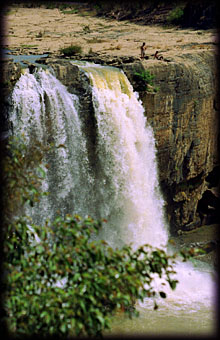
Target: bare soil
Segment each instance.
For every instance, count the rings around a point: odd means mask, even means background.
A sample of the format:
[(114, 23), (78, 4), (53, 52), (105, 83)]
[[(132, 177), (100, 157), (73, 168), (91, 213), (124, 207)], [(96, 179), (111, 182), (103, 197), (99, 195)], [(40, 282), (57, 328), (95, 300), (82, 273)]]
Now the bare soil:
[(217, 33), (215, 29), (206, 30), (180, 29), (172, 27), (152, 26), (140, 25), (126, 21), (118, 21), (115, 19), (109, 19), (97, 17), (91, 12), (81, 10), (77, 13), (71, 13), (71, 10), (64, 13), (57, 8), (51, 9), (47, 9), (42, 7), (36, 8), (27, 8), (13, 4), (3, 15), (4, 23), (4, 47), (10, 49), (13, 53), (22, 54), (39, 54), (48, 53), (59, 55), (59, 49), (73, 45), (81, 45), (84, 54), (91, 52), (95, 52), (103, 55), (140, 57), (140, 47), (143, 41), (147, 44), (146, 54), (151, 59), (157, 49), (166, 58), (173, 57), (185, 53), (191, 53), (203, 50), (214, 50), (217, 39)]

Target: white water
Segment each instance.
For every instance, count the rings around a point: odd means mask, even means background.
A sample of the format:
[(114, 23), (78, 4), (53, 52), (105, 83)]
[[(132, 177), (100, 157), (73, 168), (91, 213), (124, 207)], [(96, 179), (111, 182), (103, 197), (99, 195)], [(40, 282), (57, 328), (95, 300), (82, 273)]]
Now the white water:
[[(45, 168), (46, 173), (46, 177), (43, 183), (43, 190), (51, 192), (48, 197), (42, 199), (40, 206), (33, 210), (29, 211), (35, 222), (42, 223), (42, 219), (54, 217), (56, 210), (60, 210), (61, 214), (68, 213), (73, 210), (82, 215), (87, 214), (90, 203), (87, 198), (91, 194), (89, 191), (92, 181), (89, 171), (89, 167), (86, 146), (86, 141), (81, 130), (81, 125), (77, 110), (78, 106), (78, 99), (76, 95), (70, 94), (62, 84), (50, 73), (41, 70), (34, 74), (29, 74), (28, 72), (21, 76), (14, 89), (12, 97), (13, 107), (10, 118), (13, 125), (13, 134), (18, 135), (23, 134), (28, 144), (39, 141), (46, 145), (53, 143), (56, 147), (53, 152), (45, 156), (45, 164), (49, 164), (49, 169)], [(66, 147), (57, 147), (63, 145)]]
[[(130, 320), (121, 314), (113, 320), (111, 334), (135, 335), (186, 336), (215, 336), (218, 325), (215, 290), (214, 280), (209, 267), (202, 264), (198, 270), (191, 263), (182, 263), (178, 262), (176, 266), (177, 275), (176, 276), (179, 282), (174, 292), (167, 286), (161, 286), (161, 290), (167, 293), (167, 298), (163, 299), (158, 296), (156, 300), (159, 307), (155, 312), (153, 309), (153, 299), (145, 299), (144, 302), (137, 302), (136, 307), (140, 314), (139, 318), (134, 318)], [(159, 286), (157, 279), (154, 283)]]
[[(50, 196), (42, 201), (40, 208), (40, 215), (36, 213), (32, 217), (38, 220), (42, 218), (53, 217), (55, 210), (60, 209), (61, 213), (74, 212), (84, 215), (89, 214), (97, 218), (102, 217), (108, 221), (101, 233), (101, 237), (107, 240), (110, 245), (115, 247), (132, 242), (134, 248), (146, 243), (156, 246), (166, 246), (168, 238), (168, 233), (163, 211), (163, 200), (160, 193), (157, 172), (155, 143), (152, 128), (147, 124), (143, 108), (126, 77), (122, 72), (114, 68), (88, 65), (80, 67), (90, 78), (95, 118), (97, 123), (96, 130), (97, 141), (95, 158), (96, 162), (95, 169), (90, 166), (87, 152), (88, 142), (82, 131), (78, 98), (72, 94), (49, 72), (39, 71), (33, 75), (28, 73), (24, 74), (17, 83), (13, 93), (13, 109), (11, 116), (15, 134), (24, 133), (28, 143), (37, 139), (45, 143), (52, 141), (57, 145), (64, 144), (67, 148), (59, 148), (45, 161), (51, 164), (43, 184), (45, 189), (51, 192)], [(156, 313), (154, 318), (161, 318), (165, 315), (166, 319), (181, 318), (185, 313), (195, 317), (197, 326), (203, 317), (203, 325), (212, 320), (214, 311), (215, 289), (211, 274), (208, 268), (197, 270), (189, 264), (178, 263), (176, 267), (179, 283), (175, 292), (165, 288), (168, 293), (168, 298), (160, 301), (161, 311)], [(142, 317), (151, 310), (153, 305), (151, 299), (138, 304)], [(142, 328), (147, 332), (149, 328)], [(131, 321), (130, 332), (133, 326)]]
[(97, 149), (99, 166), (95, 189), (96, 193), (99, 198), (98, 205), (100, 216), (104, 217), (109, 221), (101, 234), (110, 244), (120, 246), (124, 243), (132, 243), (134, 248), (146, 243), (156, 246), (166, 246), (168, 236), (163, 215), (163, 200), (160, 193), (157, 175), (157, 169), (155, 143), (152, 128), (147, 126), (143, 108), (124, 73), (116, 68), (96, 66), (85, 66), (84, 68), (91, 81), (92, 89), (93, 105), (97, 122)]

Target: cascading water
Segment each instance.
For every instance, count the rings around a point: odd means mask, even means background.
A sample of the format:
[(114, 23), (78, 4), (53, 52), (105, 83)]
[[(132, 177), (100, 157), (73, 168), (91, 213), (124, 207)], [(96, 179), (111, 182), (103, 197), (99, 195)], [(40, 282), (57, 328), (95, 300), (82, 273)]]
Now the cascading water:
[(168, 236), (163, 215), (163, 200), (160, 194), (157, 176), (156, 152), (152, 128), (146, 125), (143, 108), (124, 73), (116, 68), (97, 66), (88, 66), (82, 67), (91, 80), (93, 104), (97, 126), (97, 144), (98, 166), (95, 182), (96, 202), (100, 217), (104, 217), (109, 221), (101, 234), (111, 245), (120, 246), (124, 243), (132, 243), (134, 248), (146, 243), (156, 246), (166, 246)]
[(13, 133), (17, 136), (23, 134), (28, 145), (37, 141), (45, 145), (54, 143), (55, 147), (51, 153), (45, 157), (45, 164), (49, 162), (49, 169), (45, 168), (46, 177), (43, 183), (43, 189), (51, 194), (46, 198), (42, 198), (40, 205), (36, 209), (32, 209), (29, 212), (35, 223), (42, 223), (42, 220), (54, 217), (58, 208), (62, 215), (73, 210), (78, 213), (83, 215), (88, 214), (89, 203), (88, 199), (92, 194), (89, 190), (92, 182), (88, 162), (85, 138), (81, 130), (81, 125), (78, 113), (78, 99), (76, 95), (70, 94), (62, 84), (50, 73), (40, 70), (34, 74), (24, 73), (15, 86), (12, 96), (13, 109), (11, 113), (10, 118), (13, 128)]
[[(115, 244), (132, 242), (135, 248), (145, 243), (157, 246), (167, 245), (168, 235), (165, 220), (163, 216), (163, 200), (160, 192), (157, 171), (155, 142), (152, 129), (147, 123), (144, 114), (144, 109), (133, 90), (124, 73), (114, 68), (97, 66), (93, 67), (85, 66), (83, 68), (90, 78), (93, 98), (93, 105), (97, 122), (98, 142), (97, 148), (101, 167), (96, 187), (96, 191), (102, 200), (101, 207), (104, 215), (107, 211), (110, 222), (102, 233), (103, 237)], [(156, 285), (161, 286), (161, 290), (166, 291), (168, 296), (166, 300), (160, 298), (160, 306), (163, 313), (172, 317), (179, 311), (189, 312), (191, 307), (191, 315), (201, 310), (209, 311), (214, 303), (214, 289), (211, 275), (204, 271), (204, 266), (197, 271), (191, 264), (177, 263), (175, 267), (180, 284), (174, 292), (169, 287), (161, 285), (160, 279), (155, 281)], [(149, 298), (139, 305), (140, 312), (152, 308), (152, 302)], [(206, 321), (203, 315), (204, 328), (206, 326)]]
[[(157, 172), (155, 143), (152, 128), (147, 124), (142, 105), (123, 72), (115, 68), (88, 64), (84, 66), (78, 65), (87, 76), (90, 82), (94, 112), (96, 140), (94, 159), (96, 163), (91, 164), (87, 149), (89, 144), (88, 137), (83, 132), (80, 114), (80, 99), (70, 93), (51, 73), (40, 70), (32, 74), (27, 73), (21, 76), (14, 89), (12, 97), (13, 108), (10, 117), (15, 135), (24, 134), (28, 144), (38, 140), (46, 144), (52, 141), (56, 147), (51, 155), (46, 157), (45, 162), (50, 164), (50, 168), (46, 170), (46, 177), (43, 183), (44, 189), (49, 191), (50, 195), (42, 200), (40, 208), (32, 214), (33, 219), (37, 222), (47, 217), (53, 218), (58, 208), (62, 214), (74, 212), (83, 215), (89, 214), (97, 218), (106, 218), (107, 222), (101, 233), (100, 237), (105, 239), (112, 246), (121, 246), (126, 243), (132, 243), (134, 248), (146, 243), (159, 247), (167, 245), (168, 233), (163, 212), (163, 200), (160, 193)], [(138, 306), (142, 314), (142, 326), (138, 326), (142, 332), (154, 331), (150, 328), (143, 328), (146, 321), (143, 316), (147, 310), (148, 324), (155, 326), (155, 320), (159, 320), (163, 323), (164, 318), (172, 320), (183, 319), (187, 315), (199, 325), (198, 330), (207, 329), (213, 316), (214, 294), (214, 285), (210, 273), (195, 269), (191, 264), (178, 263), (176, 268), (179, 286), (175, 292), (168, 291), (168, 298), (160, 301), (161, 311), (152, 312), (152, 301), (148, 299)], [(133, 329), (126, 324), (131, 333)], [(197, 329), (192, 321), (192, 328)], [(61, 144), (66, 147), (57, 147)], [(199, 320), (202, 316), (203, 322)]]
[(67, 92), (66, 88), (50, 73), (42, 71), (32, 74), (27, 73), (22, 75), (15, 87), (12, 98), (13, 102), (13, 110), (11, 117), (13, 128), (15, 134), (24, 133), (28, 144), (37, 139), (44, 143), (54, 142), (56, 146), (64, 144), (65, 148), (58, 148), (50, 159), (46, 159), (50, 165), (44, 184), (45, 188), (50, 192), (49, 198), (44, 200), (44, 217), (50, 217), (58, 209), (65, 213), (73, 211), (83, 215), (89, 214), (97, 218), (105, 218), (108, 222), (101, 234), (112, 246), (120, 246), (124, 243), (132, 243), (136, 247), (144, 243), (148, 243), (154, 246), (165, 246), (168, 238), (163, 217), (163, 201), (159, 189), (153, 132), (150, 126), (145, 129), (146, 121), (144, 114), (144, 110), (126, 77), (122, 72), (115, 68), (96, 67), (84, 67), (85, 72), (89, 75), (93, 83), (92, 88), (93, 103), (97, 125), (97, 144), (96, 148), (97, 160), (96, 169), (91, 169), (88, 158), (86, 147), (86, 137), (82, 133), (76, 96)]

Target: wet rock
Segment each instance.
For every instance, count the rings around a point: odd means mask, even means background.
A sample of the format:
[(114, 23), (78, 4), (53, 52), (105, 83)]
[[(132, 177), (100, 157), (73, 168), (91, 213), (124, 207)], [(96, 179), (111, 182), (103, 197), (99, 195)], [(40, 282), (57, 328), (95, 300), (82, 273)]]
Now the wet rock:
[(200, 227), (190, 231), (185, 231), (179, 230), (178, 237), (174, 237), (171, 242), (178, 248), (176, 249), (183, 248), (195, 248), (200, 249), (204, 252), (195, 257), (200, 260), (208, 263), (213, 266), (217, 268), (218, 264), (218, 259), (219, 235), (219, 226), (215, 224), (211, 225), (204, 225)]
[[(204, 193), (213, 188), (214, 179), (209, 179), (214, 168), (218, 168), (218, 154), (217, 150), (218, 138), (218, 122), (219, 118), (218, 107), (220, 107), (218, 97), (215, 90), (217, 82), (215, 55), (208, 51), (180, 55), (170, 62), (153, 60), (147, 60), (143, 62), (138, 58), (129, 56), (123, 57), (102, 55), (95, 53), (79, 56), (75, 59), (94, 62), (99, 64), (119, 67), (125, 72), (135, 91), (138, 91), (144, 107), (148, 122), (153, 128), (155, 134), (160, 181), (167, 205), (167, 214), (174, 235), (179, 230), (191, 230), (205, 223), (212, 223), (208, 212), (201, 212), (201, 204)], [(76, 93), (83, 99), (82, 114), (86, 116), (92, 108), (91, 101), (91, 95), (88, 90), (82, 74), (77, 67), (71, 64), (68, 59), (60, 56), (51, 56), (39, 59), (36, 62), (52, 67), (57, 77), (68, 89), (72, 93)], [(151, 93), (134, 74), (143, 72), (145, 69), (154, 76)], [(8, 64), (8, 77), (10, 84), (14, 84), (18, 78), (19, 70), (15, 71), (13, 64)], [(6, 86), (9, 90), (14, 86)], [(153, 91), (156, 87), (158, 91)], [(216, 174), (211, 177), (216, 178)]]

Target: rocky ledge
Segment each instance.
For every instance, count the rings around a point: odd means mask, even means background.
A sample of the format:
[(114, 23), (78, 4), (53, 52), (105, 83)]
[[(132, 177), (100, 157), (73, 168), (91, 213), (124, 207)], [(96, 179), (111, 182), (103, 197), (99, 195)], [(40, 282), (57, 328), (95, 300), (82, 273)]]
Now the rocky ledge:
[[(219, 98), (217, 91), (216, 57), (213, 53), (207, 51), (180, 55), (174, 60), (169, 62), (148, 60), (143, 63), (144, 69), (149, 71), (154, 77), (154, 87), (158, 91), (141, 91), (140, 96), (143, 103), (148, 121), (153, 127), (157, 144), (160, 179), (167, 203), (167, 210), (173, 233), (177, 233), (178, 229), (185, 230), (191, 230), (204, 224), (219, 223), (219, 215), (218, 208), (220, 201), (218, 196), (219, 190), (219, 161), (218, 157), (219, 129)], [(135, 88), (133, 66), (124, 65), (124, 70)]]
[[(76, 56), (75, 59), (85, 60), (101, 64), (114, 66), (123, 69), (134, 88), (139, 94), (145, 109), (148, 122), (154, 130), (158, 154), (158, 165), (161, 186), (167, 202), (166, 206), (167, 214), (171, 227), (172, 234), (177, 235), (180, 231), (185, 232), (198, 228), (205, 224), (219, 223), (219, 216), (218, 207), (220, 202), (219, 195), (219, 161), (218, 157), (219, 125), (219, 105), (217, 91), (216, 55), (210, 51), (195, 52), (197, 53), (185, 53), (168, 60), (156, 60), (149, 58), (142, 61), (138, 58), (132, 57), (125, 57), (103, 56), (95, 54)], [(81, 76), (76, 67), (70, 64), (68, 58), (54, 57), (48, 57), (37, 61), (53, 68), (58, 79), (62, 81), (71, 92), (77, 92), (84, 91), (80, 82)], [(3, 87), (6, 93), (10, 93), (14, 83), (18, 79), (21, 72), (19, 65), (15, 65), (12, 61), (5, 62)], [(145, 70), (153, 76), (153, 86), (146, 85), (141, 77), (137, 77), (137, 73), (141, 74)], [(29, 65), (30, 71), (33, 72), (35, 65)], [(85, 104), (89, 111), (89, 102)]]

